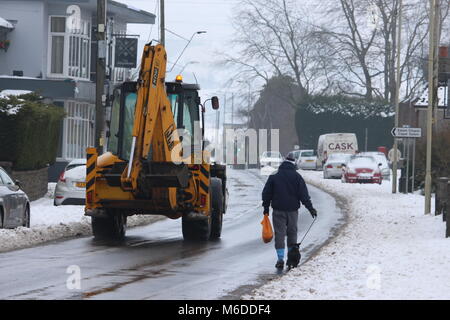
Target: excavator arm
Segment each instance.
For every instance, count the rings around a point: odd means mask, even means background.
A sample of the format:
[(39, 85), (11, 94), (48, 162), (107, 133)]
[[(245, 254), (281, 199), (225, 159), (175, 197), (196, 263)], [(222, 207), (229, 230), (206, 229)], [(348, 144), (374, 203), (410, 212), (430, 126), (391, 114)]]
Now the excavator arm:
[(170, 104), (165, 91), (165, 78), (167, 59), (166, 51), (162, 45), (153, 46), (147, 45), (144, 49), (141, 64), (141, 68), (138, 83), (136, 106), (132, 136), (132, 141), (129, 162), (125, 171), (123, 172), (121, 180), (123, 189), (128, 191), (139, 190), (138, 181), (140, 175), (143, 171), (143, 163), (166, 163), (169, 167), (173, 162), (171, 153), (176, 144), (180, 143), (177, 135), (176, 126)]

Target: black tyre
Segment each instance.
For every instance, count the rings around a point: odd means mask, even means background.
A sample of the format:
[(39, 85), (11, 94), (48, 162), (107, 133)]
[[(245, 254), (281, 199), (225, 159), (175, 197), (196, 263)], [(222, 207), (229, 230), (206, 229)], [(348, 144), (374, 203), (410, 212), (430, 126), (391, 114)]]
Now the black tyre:
[(222, 229), (224, 207), (223, 209), (224, 200), (222, 186), (222, 180), (218, 178), (211, 178), (212, 207), (211, 218), (211, 231), (210, 238), (215, 239), (220, 238)]
[(111, 210), (107, 212), (107, 217), (92, 217), (91, 222), (93, 234), (96, 239), (103, 239), (120, 240), (124, 238), (126, 231), (126, 227), (127, 215), (120, 213), (120, 211)]
[(197, 215), (193, 215), (187, 214), (188, 215), (183, 215), (182, 220), (182, 231), (184, 240), (191, 241), (206, 241), (209, 239), (211, 232), (211, 217)]
[(30, 228), (30, 209), (27, 205), (26, 208), (24, 212), (23, 220), (22, 225), (24, 227)]

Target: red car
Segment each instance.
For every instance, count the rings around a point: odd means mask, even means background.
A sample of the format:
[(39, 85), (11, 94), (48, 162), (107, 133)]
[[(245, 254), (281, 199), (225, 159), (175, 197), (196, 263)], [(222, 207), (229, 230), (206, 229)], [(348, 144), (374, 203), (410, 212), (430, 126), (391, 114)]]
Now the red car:
[(348, 161), (343, 167), (342, 182), (349, 183), (376, 183), (381, 184), (382, 178), (380, 167), (381, 164), (378, 164), (374, 158), (370, 156), (360, 156), (356, 155), (351, 157)]

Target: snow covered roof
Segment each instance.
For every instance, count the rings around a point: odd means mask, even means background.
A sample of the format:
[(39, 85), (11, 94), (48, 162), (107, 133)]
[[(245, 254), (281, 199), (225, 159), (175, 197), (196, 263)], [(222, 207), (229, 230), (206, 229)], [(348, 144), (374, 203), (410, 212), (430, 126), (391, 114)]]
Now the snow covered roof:
[(315, 114), (330, 113), (335, 114), (346, 115), (352, 117), (362, 117), (366, 118), (373, 117), (380, 117), (385, 118), (394, 116), (395, 114), (391, 109), (392, 107), (388, 104), (381, 103), (378, 101), (340, 101), (336, 100), (334, 101), (324, 102), (320, 102), (311, 101), (306, 107), (306, 109)]
[[(438, 88), (438, 107), (444, 107), (448, 106), (448, 90), (447, 86), (441, 86), (439, 87)], [(428, 87), (416, 102), (413, 104), (417, 107), (428, 107)]]
[(1, 17), (0, 18), (0, 27), (2, 27), (8, 29), (14, 29), (14, 26), (9, 22), (5, 19)]

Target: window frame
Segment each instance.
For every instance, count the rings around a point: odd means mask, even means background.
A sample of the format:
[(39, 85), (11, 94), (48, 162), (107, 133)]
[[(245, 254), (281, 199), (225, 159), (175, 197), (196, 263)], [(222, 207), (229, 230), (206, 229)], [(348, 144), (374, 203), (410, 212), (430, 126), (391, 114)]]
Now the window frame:
[[(91, 33), (92, 19), (82, 19), (81, 24), (81, 31), (76, 33), (69, 31), (65, 25), (65, 32), (52, 32), (51, 28), (52, 18), (63, 18), (67, 19), (67, 16), (63, 15), (48, 15), (48, 38), (47, 61), (47, 74), (49, 78), (69, 78), (77, 80), (82, 80), (89, 81), (91, 76), (90, 74), (91, 60), (91, 44), (92, 40)], [(53, 37), (56, 36), (60, 36), (64, 37), (63, 58), (63, 73), (52, 73), (52, 51)], [(82, 77), (83, 61), (86, 63), (86, 70), (85, 77)], [(74, 43), (78, 43), (75, 52), (71, 46), (72, 37), (74, 39)], [(84, 41), (87, 41), (85, 49), (86, 51), (84, 56), (82, 51)], [(72, 72), (71, 67), (79, 73), (76, 75), (71, 75)], [(75, 54), (76, 59), (71, 61), (72, 54)], [(74, 66), (71, 65), (72, 61), (76, 62)], [(84, 34), (86, 30), (88, 34)]]
[(87, 102), (71, 100), (66, 100), (64, 103), (64, 109), (66, 113), (64, 120), (62, 134), (62, 144), (61, 157), (58, 157), (57, 160), (66, 161), (85, 157), (85, 149), (90, 146), (94, 146), (95, 134), (95, 105)]

